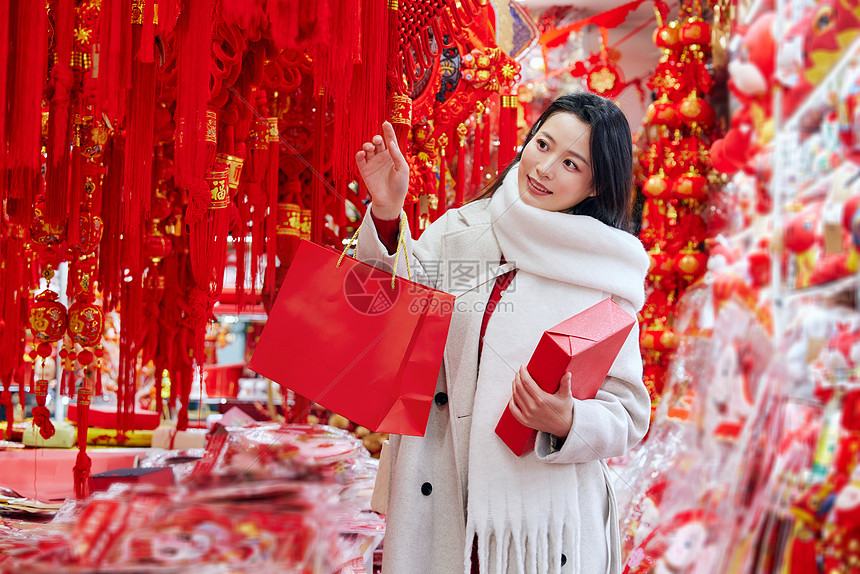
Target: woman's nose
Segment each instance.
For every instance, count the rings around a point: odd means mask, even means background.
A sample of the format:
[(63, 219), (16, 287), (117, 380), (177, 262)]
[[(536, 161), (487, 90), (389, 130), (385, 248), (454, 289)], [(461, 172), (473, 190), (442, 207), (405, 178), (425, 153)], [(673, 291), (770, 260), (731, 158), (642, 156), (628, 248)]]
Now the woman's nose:
[(539, 178), (546, 179), (550, 179), (552, 176), (552, 168), (554, 164), (554, 160), (551, 158), (537, 165), (537, 171)]

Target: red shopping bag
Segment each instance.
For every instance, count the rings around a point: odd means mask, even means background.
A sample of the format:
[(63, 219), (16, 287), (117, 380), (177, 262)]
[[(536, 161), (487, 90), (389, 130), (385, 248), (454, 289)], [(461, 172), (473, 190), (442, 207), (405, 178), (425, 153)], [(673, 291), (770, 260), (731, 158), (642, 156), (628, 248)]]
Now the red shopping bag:
[(252, 370), (371, 430), (399, 434), (423, 436), (429, 416), (454, 304), (453, 296), (398, 277), (347, 256), (338, 267), (339, 252), (304, 240), (297, 250), (249, 364)]

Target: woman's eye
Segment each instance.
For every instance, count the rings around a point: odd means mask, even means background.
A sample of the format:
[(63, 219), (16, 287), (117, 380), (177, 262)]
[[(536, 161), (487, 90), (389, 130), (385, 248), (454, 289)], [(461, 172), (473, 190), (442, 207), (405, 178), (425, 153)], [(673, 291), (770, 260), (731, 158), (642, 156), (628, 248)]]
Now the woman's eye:
[(572, 160), (568, 159), (564, 161), (564, 165), (569, 168), (571, 169), (578, 170), (577, 166)]
[(546, 149), (547, 145), (547, 144), (544, 140), (540, 139), (537, 140), (537, 145), (539, 148), (540, 149)]

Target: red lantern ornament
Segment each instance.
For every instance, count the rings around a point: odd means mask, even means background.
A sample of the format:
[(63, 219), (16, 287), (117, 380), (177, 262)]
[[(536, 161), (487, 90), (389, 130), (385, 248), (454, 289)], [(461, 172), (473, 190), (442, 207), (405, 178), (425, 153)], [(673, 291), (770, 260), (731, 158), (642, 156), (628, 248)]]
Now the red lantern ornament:
[(703, 51), (710, 51), (711, 30), (710, 25), (698, 16), (692, 16), (681, 26), (679, 36), (681, 43), (689, 47), (696, 46)]
[(697, 127), (706, 128), (711, 126), (715, 119), (715, 113), (711, 105), (704, 100), (698, 97), (694, 89), (690, 94), (681, 101), (678, 106), (678, 114), (682, 122), (691, 127)]
[(688, 245), (675, 256), (674, 261), (675, 267), (679, 275), (685, 280), (691, 283), (700, 277), (707, 270), (707, 254), (701, 251), (692, 245)]
[(89, 298), (85, 297), (69, 307), (68, 314), (68, 333), (72, 341), (84, 347), (94, 346), (100, 342), (104, 327), (104, 314), (101, 308), (92, 302)]
[(643, 347), (650, 350), (660, 352), (672, 351), (677, 347), (678, 339), (673, 329), (666, 326), (664, 318), (658, 318), (643, 330), (640, 338), (640, 342)]
[(673, 52), (678, 50), (681, 46), (681, 41), (680, 32), (677, 21), (672, 21), (665, 25), (661, 26), (655, 30), (653, 37), (653, 43), (659, 48)]
[(614, 99), (622, 93), (626, 85), (622, 72), (613, 62), (600, 62), (594, 66), (587, 72), (586, 79), (586, 83), (588, 90), (605, 98)]
[(34, 301), (30, 306), (28, 314), (30, 327), (34, 337), (41, 342), (51, 343), (61, 339), (66, 329), (67, 321), (67, 312), (65, 306), (58, 302), (59, 295), (52, 291), (46, 290), (35, 297)]
[(658, 174), (653, 175), (648, 178), (642, 188), (643, 192), (648, 198), (655, 199), (666, 199), (669, 195), (669, 184), (661, 167)]
[(671, 189), (671, 195), (677, 199), (693, 201), (699, 202), (705, 199), (707, 195), (706, 185), (707, 181), (705, 177), (699, 174), (692, 167), (692, 169), (672, 182)]
[(680, 125), (680, 120), (674, 103), (670, 101), (666, 93), (664, 93), (658, 99), (651, 103), (646, 111), (646, 118), (651, 124), (658, 125), (663, 125), (673, 129)]

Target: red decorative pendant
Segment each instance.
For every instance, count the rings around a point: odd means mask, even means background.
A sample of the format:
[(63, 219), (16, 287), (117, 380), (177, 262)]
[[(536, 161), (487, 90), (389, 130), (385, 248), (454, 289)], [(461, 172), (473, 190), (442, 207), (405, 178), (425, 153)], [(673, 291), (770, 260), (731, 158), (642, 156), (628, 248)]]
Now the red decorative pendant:
[(65, 306), (58, 302), (59, 295), (55, 292), (46, 290), (35, 298), (29, 309), (29, 325), (34, 336), (38, 341), (49, 343), (57, 341), (62, 338), (67, 326), (67, 312)]
[(90, 301), (82, 300), (71, 305), (68, 311), (68, 333), (72, 340), (83, 347), (93, 346), (99, 343), (103, 332), (104, 324), (104, 315), (102, 309)]

